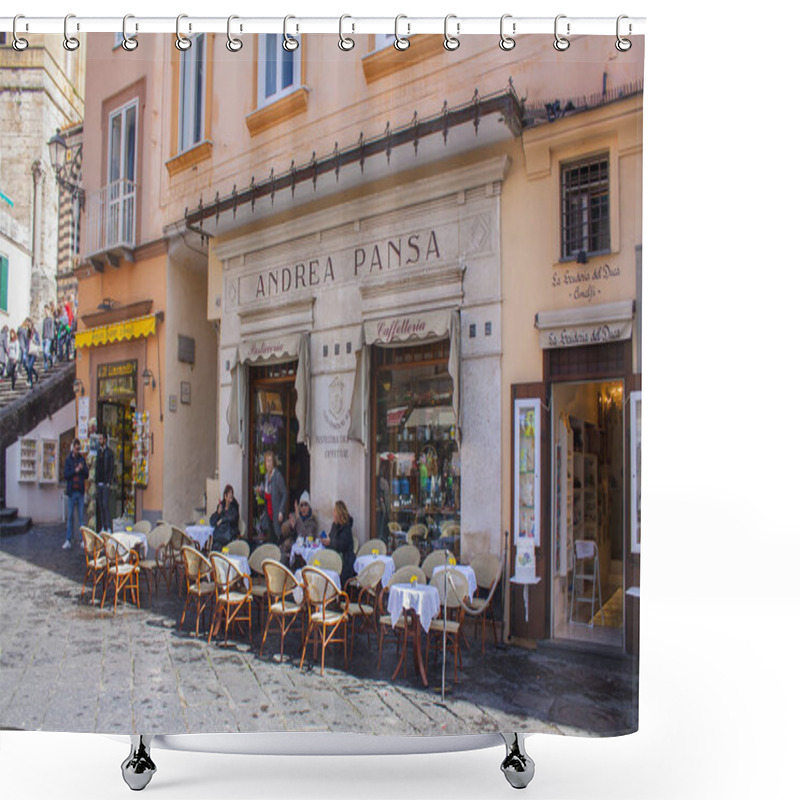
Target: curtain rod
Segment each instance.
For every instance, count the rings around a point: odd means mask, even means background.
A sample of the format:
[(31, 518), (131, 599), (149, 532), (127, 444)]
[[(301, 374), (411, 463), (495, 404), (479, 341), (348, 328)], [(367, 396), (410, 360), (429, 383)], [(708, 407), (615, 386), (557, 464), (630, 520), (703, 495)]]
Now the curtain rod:
[[(183, 35), (194, 33), (228, 33), (239, 35), (266, 33), (287, 33), (293, 35), (305, 33), (354, 34), (380, 33), (404, 36), (416, 34), (445, 34), (445, 23), (450, 36), (478, 34), (501, 34), (510, 37), (528, 34), (553, 34), (557, 28), (559, 36), (598, 35), (642, 36), (645, 31), (645, 17), (572, 17), (565, 15), (554, 17), (516, 17), (506, 14), (502, 17), (460, 17), (448, 14), (447, 24), (444, 17), (399, 16), (395, 17), (366, 17), (345, 15), (341, 18), (304, 16), (270, 17), (235, 16), (231, 18), (182, 15), (178, 18), (166, 17), (128, 16), (125, 29), (130, 37), (140, 33), (175, 33), (178, 24)], [(81, 33), (122, 32), (122, 17), (97, 17), (74, 15), (66, 17), (43, 17), (19, 15), (16, 19), (16, 34), (23, 37), (25, 33), (66, 33), (71, 36)], [(15, 16), (0, 16), (0, 30), (11, 32), (14, 26)]]

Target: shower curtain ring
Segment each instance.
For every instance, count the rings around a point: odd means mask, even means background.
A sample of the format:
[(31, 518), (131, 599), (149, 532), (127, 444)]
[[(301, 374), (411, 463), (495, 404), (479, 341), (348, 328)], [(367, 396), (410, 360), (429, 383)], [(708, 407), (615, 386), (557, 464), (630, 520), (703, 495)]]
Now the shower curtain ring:
[[(500, 20), (500, 38), (499, 47), (505, 51), (509, 51), (513, 49), (516, 43), (514, 38), (505, 34), (504, 29), (505, 20), (513, 18), (511, 14), (503, 14)], [(515, 33), (515, 23), (512, 22), (512, 33)]]
[(77, 50), (81, 42), (75, 37), (69, 35), (68, 30), (68, 26), (69, 20), (75, 18), (75, 14), (66, 14), (64, 21), (64, 38), (63, 45), (65, 49), (71, 52)]
[(227, 25), (227, 38), (226, 47), (231, 52), (237, 52), (241, 50), (243, 46), (242, 40), (232, 36), (231, 31), (231, 24), (234, 19), (239, 19), (239, 17), (235, 15), (228, 16)]
[[(395, 19), (395, 36), (394, 47), (399, 51), (406, 51), (410, 46), (410, 42), (408, 38), (402, 37), (399, 34), (399, 23), (401, 19), (407, 19), (407, 15), (398, 15)], [(408, 27), (408, 31), (410, 34), (410, 24)]]
[[(449, 51), (455, 51), (460, 45), (460, 40), (455, 36), (451, 36), (448, 31), (448, 23), (450, 19), (457, 19), (456, 14), (449, 14), (445, 16), (444, 25), (444, 34), (443, 47)], [(460, 33), (460, 23), (456, 22), (456, 33)]]
[(188, 18), (188, 14), (179, 14), (176, 19), (176, 36), (175, 45), (178, 50), (185, 51), (189, 49), (192, 45), (192, 40), (181, 33), (180, 28), (181, 20)]
[(343, 31), (343, 24), (345, 19), (353, 19), (350, 15), (345, 14), (340, 17), (339, 24), (339, 41), (338, 45), (341, 50), (345, 51), (349, 51), (353, 49), (355, 45), (354, 39), (344, 36)]
[[(624, 19), (628, 19), (627, 15), (621, 15), (617, 17), (616, 28), (616, 36), (617, 40), (615, 44), (616, 49), (621, 52), (626, 52), (632, 47), (632, 43), (630, 39), (622, 38), (620, 34), (621, 22)], [(631, 30), (631, 26), (629, 22), (628, 27), (628, 33), (630, 34)]]
[[(570, 45), (569, 40), (559, 34), (558, 25), (560, 19), (567, 19), (566, 15), (560, 14), (555, 17), (554, 28), (555, 39), (554, 42), (554, 48), (559, 51), (562, 52), (568, 49)], [(567, 36), (570, 32), (570, 23), (567, 21)]]
[[(288, 21), (296, 19), (297, 18), (291, 15), (287, 15), (284, 19), (283, 33), (284, 37), (283, 46), (284, 50), (291, 52), (295, 51), (299, 46), (300, 43), (298, 39), (293, 36), (290, 36), (288, 32)], [(297, 33), (297, 25), (296, 28)]]
[[(138, 39), (135, 38), (135, 33), (133, 37), (128, 36), (127, 31), (127, 21), (130, 19), (134, 19), (134, 15), (130, 14), (126, 14), (123, 18), (122, 27), (122, 41), (121, 46), (127, 51), (134, 51), (138, 46)], [(138, 32), (138, 23), (136, 23), (135, 28)]]
[(29, 44), (28, 40), (17, 35), (17, 24), (19, 19), (25, 19), (24, 15), (16, 15), (13, 19), (12, 33), (13, 37), (12, 45), (14, 49), (20, 52), (26, 49)]

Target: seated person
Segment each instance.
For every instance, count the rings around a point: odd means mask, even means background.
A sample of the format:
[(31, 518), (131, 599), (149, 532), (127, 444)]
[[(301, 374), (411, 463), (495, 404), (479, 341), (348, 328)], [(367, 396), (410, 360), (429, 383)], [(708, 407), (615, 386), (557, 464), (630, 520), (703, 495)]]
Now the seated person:
[(212, 550), (219, 551), (226, 545), (239, 536), (239, 505), (234, 496), (234, 491), (232, 485), (226, 485), (223, 495), (223, 499), (219, 502), (216, 510), (210, 519), (210, 523), (214, 528)]
[(335, 504), (333, 518), (333, 524), (329, 534), (320, 537), (323, 545), (338, 552), (342, 558), (342, 565), (341, 582), (343, 586), (349, 578), (355, 575), (354, 563), (355, 559), (355, 554), (353, 536), (353, 520), (344, 502), (338, 499)]
[(280, 545), (283, 563), (288, 564), (291, 548), (298, 536), (308, 539), (316, 538), (319, 528), (317, 517), (311, 509), (309, 491), (304, 491), (300, 497), (299, 502), (295, 501), (295, 510), (281, 526), (281, 538)]

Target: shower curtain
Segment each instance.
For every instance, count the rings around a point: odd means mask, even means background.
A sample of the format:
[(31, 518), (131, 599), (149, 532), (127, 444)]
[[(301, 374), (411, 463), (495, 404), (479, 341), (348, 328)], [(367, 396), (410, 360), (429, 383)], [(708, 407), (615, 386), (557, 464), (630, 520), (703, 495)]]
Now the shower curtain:
[[(507, 731), (617, 735), (637, 730), (639, 561), (641, 545), (641, 213), (644, 38), (625, 50), (615, 36), (577, 36), (560, 48), (551, 36), (491, 36), (415, 35), (298, 33), (288, 22), (283, 35), (181, 31), (177, 34), (79, 33), (71, 50), (55, 35), (30, 35), (30, 53), (45, 53), (59, 66), (60, 88), (51, 98), (2, 89), (2, 191), (17, 202), (0, 206), (10, 236), (0, 240), (5, 295), (10, 312), (42, 324), (45, 304), (77, 301), (77, 352), (64, 423), (87, 451), (112, 401), (139, 424), (113, 438), (121, 483), (115, 534), (124, 537), (126, 559), (113, 573), (114, 543), (96, 554), (62, 549), (63, 523), (34, 517), (31, 531), (0, 546), (2, 727), (116, 733), (188, 733), (307, 730), (423, 736)], [(211, 554), (209, 528), (226, 484), (238, 500), (241, 549)], [(24, 224), (35, 205), (43, 250), (23, 286)], [(47, 495), (48, 486), (24, 481), (15, 462), (5, 472), (11, 496)], [(201, 554), (201, 577), (185, 572), (177, 531)], [(273, 502), (275, 552), (264, 550), (259, 521)], [(337, 595), (332, 606), (306, 608), (315, 580)], [(284, 501), (270, 491), (269, 455), (286, 488)], [(241, 576), (233, 609), (220, 574)], [(118, 586), (120, 566), (138, 575), (138, 591)], [(0, 53), (6, 68), (24, 55), (8, 45)], [(31, 195), (31, 163), (48, 178)], [(40, 443), (51, 434), (19, 429), (18, 436)], [(305, 581), (303, 566), (330, 570)]]

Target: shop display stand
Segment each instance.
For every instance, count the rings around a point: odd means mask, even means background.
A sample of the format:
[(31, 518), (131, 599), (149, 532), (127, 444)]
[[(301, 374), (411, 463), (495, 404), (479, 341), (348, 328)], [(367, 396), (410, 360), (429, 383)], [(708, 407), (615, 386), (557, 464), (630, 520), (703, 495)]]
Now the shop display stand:
[(20, 455), (19, 474), (18, 478), (19, 482), (32, 482), (36, 481), (38, 472), (37, 468), (38, 460), (38, 440), (29, 438), (20, 439)]
[(535, 765), (525, 749), (525, 735), (520, 733), (433, 737), (367, 736), (352, 734), (308, 733), (237, 734), (231, 733), (217, 735), (184, 735), (162, 736), (131, 734), (130, 739), (130, 753), (121, 766), (123, 780), (133, 790), (138, 791), (146, 788), (157, 769), (151, 753), (152, 749), (162, 749), (217, 753), (267, 755), (368, 755), (417, 754), (480, 749), (497, 745), (502, 741), (506, 747), (506, 755), (499, 767), (512, 788), (524, 789), (534, 777)]

